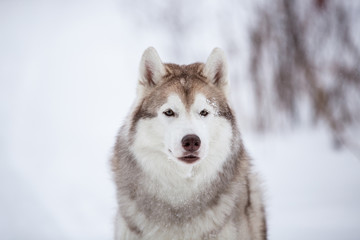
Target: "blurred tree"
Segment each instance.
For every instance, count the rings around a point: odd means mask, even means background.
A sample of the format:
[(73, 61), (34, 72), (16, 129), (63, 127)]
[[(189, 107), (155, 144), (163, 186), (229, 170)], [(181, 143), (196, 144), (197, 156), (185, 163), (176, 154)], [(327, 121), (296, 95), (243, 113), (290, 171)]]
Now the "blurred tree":
[(262, 130), (272, 126), (273, 113), (281, 113), (293, 122), (303, 115), (302, 109), (310, 109), (311, 115), (314, 122), (321, 120), (327, 124), (338, 144), (347, 143), (346, 130), (355, 124), (359, 123), (360, 111), (360, 58), (359, 19), (360, 2), (354, 1), (342, 1), (320, 0), (299, 1), (275, 0), (258, 8), (256, 25), (251, 28), (250, 33), (251, 50), (250, 71), (256, 98), (257, 120), (257, 127)]

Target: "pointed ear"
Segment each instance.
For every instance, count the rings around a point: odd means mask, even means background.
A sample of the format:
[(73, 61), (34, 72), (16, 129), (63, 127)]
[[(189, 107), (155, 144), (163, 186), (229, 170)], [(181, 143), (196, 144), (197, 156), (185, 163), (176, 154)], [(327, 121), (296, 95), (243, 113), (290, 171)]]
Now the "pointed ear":
[(166, 71), (164, 66), (157, 52), (154, 47), (149, 47), (143, 53), (140, 65), (140, 84), (144, 85), (146, 87), (152, 87), (157, 85)]
[(208, 58), (204, 67), (204, 73), (207, 78), (215, 85), (222, 88), (226, 87), (228, 85), (227, 72), (227, 65), (224, 52), (219, 48), (218, 48), (213, 49), (213, 50)]

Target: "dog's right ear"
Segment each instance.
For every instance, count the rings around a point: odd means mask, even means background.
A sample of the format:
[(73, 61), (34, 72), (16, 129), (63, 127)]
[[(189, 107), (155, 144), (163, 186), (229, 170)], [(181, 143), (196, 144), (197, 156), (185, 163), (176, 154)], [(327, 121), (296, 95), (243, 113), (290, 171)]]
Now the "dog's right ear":
[(140, 65), (140, 78), (139, 80), (141, 85), (145, 87), (153, 87), (157, 85), (161, 79), (163, 75), (165, 75), (166, 71), (165, 67), (162, 62), (157, 52), (154, 47), (149, 47), (143, 53)]

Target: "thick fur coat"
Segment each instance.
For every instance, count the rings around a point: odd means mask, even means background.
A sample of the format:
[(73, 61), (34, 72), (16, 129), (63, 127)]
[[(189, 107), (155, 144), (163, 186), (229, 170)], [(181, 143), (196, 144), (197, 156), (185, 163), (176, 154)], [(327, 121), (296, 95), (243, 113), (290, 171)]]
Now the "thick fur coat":
[(243, 145), (233, 112), (229, 104), (227, 69), (226, 61), (223, 52), (219, 49), (214, 49), (206, 62), (187, 65), (163, 64), (154, 48), (149, 48), (144, 52), (140, 65), (140, 73), (136, 99), (129, 115), (118, 135), (111, 161), (117, 192), (118, 209), (115, 226), (115, 240), (122, 240), (198, 240), (202, 239), (239, 240), (266, 240), (266, 223), (261, 191), (256, 176), (252, 171), (250, 159)]

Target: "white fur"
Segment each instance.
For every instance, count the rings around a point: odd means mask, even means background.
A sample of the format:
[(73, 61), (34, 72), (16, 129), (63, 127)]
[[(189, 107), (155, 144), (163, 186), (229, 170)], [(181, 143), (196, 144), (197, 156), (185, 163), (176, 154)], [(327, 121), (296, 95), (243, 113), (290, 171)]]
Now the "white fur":
[[(173, 207), (191, 205), (191, 201), (201, 201), (199, 193), (216, 177), (218, 177), (224, 163), (235, 149), (231, 149), (234, 131), (229, 120), (219, 115), (218, 108), (214, 100), (198, 92), (193, 103), (188, 109), (181, 100), (179, 96), (174, 93), (169, 95), (166, 102), (158, 109), (156, 117), (139, 119), (136, 126), (136, 131), (130, 133), (131, 115), (129, 115), (127, 123), (122, 129), (121, 136), (130, 136), (133, 141), (129, 150), (143, 171), (139, 184), (145, 186), (148, 193), (169, 204)], [(227, 193), (220, 196), (215, 205), (181, 225), (160, 223), (148, 218), (144, 212), (139, 211), (139, 206), (126, 194), (122, 196), (119, 202), (119, 208), (122, 212), (117, 214), (116, 223), (115, 240), (192, 240), (205, 239), (203, 235), (217, 229), (221, 232), (214, 234), (214, 239), (236, 240), (234, 239), (255, 240), (263, 239), (260, 232), (252, 233), (255, 229), (261, 229), (261, 212), (257, 206), (261, 206), (261, 197), (258, 193), (257, 184), (253, 175), (249, 175), (250, 192), (254, 214), (249, 217), (242, 211), (237, 217), (244, 219), (236, 224), (226, 218), (237, 208), (245, 208), (248, 195), (244, 182), (238, 182), (228, 186)], [(140, 73), (137, 98), (134, 103), (134, 107), (138, 106), (143, 99), (162, 78), (165, 73), (165, 67), (154, 48), (148, 48), (144, 53), (140, 65)], [(203, 72), (212, 83), (221, 89), (229, 100), (229, 88), (227, 76), (227, 66), (223, 51), (217, 48), (212, 51), (205, 65)], [(188, 134), (196, 134), (201, 140), (201, 145), (198, 151), (199, 160), (191, 164), (184, 163), (177, 158), (184, 156), (184, 150), (180, 141)], [(126, 216), (131, 216), (132, 223), (142, 231), (143, 235), (139, 237), (129, 229), (129, 222), (125, 221)], [(167, 117), (162, 113), (169, 109), (175, 111), (175, 117)], [(206, 116), (201, 116), (200, 112), (205, 109), (210, 113)], [(244, 201), (234, 201), (240, 198)], [(213, 239), (210, 235), (207, 239)], [(247, 170), (243, 169), (245, 175)]]
[[(168, 200), (174, 204), (182, 202), (188, 198), (204, 184), (212, 180), (230, 152), (232, 133), (231, 124), (225, 119), (217, 117), (217, 109), (212, 106), (203, 94), (198, 94), (195, 99), (194, 103), (188, 112), (178, 96), (172, 95), (168, 97), (168, 101), (160, 108), (156, 118), (141, 120), (138, 125), (134, 143), (131, 149), (143, 170), (157, 182), (159, 183), (156, 190), (163, 198)], [(201, 141), (199, 160), (192, 164), (188, 164), (181, 161), (177, 158), (182, 156), (183, 150), (181, 144), (181, 139), (188, 134), (196, 134), (200, 137)], [(177, 117), (166, 117), (162, 112), (170, 107), (176, 113)], [(202, 117), (199, 113), (204, 109), (209, 111), (208, 116)]]
[[(230, 199), (235, 196), (222, 197), (216, 207), (208, 209), (205, 213), (194, 218), (184, 226), (179, 227), (174, 225), (165, 226), (167, 231), (164, 231), (164, 226), (159, 225), (150, 219), (147, 219), (145, 215), (137, 211), (136, 203), (128, 199), (124, 201), (127, 205), (125, 207), (127, 214), (135, 217), (135, 221), (142, 230), (148, 234), (142, 236), (141, 240), (196, 240), (200, 238), (204, 232), (208, 232), (217, 227), (216, 226), (221, 224), (234, 207), (235, 202)], [(236, 233), (235, 229), (239, 228), (243, 230), (244, 236), (247, 236), (247, 222), (243, 222), (240, 226), (234, 226), (232, 223), (225, 225), (220, 234), (216, 236), (216, 239), (236, 240), (234, 233)], [(135, 239), (140, 240), (136, 235), (127, 229), (126, 225), (119, 213), (117, 219), (117, 224), (118, 228), (116, 232), (116, 239), (122, 239), (131, 240)], [(236, 189), (228, 189), (235, 194)]]

